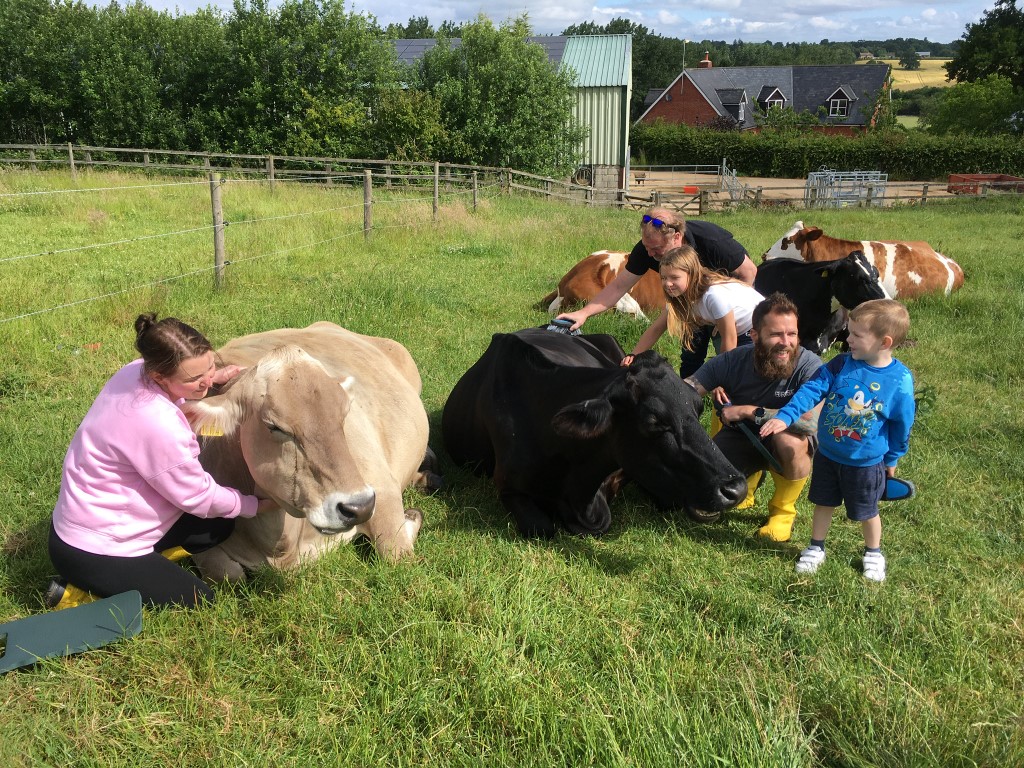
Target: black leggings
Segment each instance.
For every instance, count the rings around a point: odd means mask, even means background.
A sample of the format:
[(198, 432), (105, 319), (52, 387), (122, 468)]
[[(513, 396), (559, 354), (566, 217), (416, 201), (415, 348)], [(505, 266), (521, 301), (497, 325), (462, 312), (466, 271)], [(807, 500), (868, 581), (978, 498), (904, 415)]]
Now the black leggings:
[(132, 557), (93, 554), (68, 545), (57, 534), (51, 521), (48, 546), (50, 557), (59, 574), (71, 584), (101, 597), (105, 597), (132, 589), (139, 590), (144, 602), (152, 606), (176, 605), (192, 608), (202, 601), (215, 601), (215, 593), (209, 586), (186, 569), (158, 554), (164, 550), (179, 546), (193, 554), (209, 549), (227, 539), (234, 529), (234, 518), (201, 518), (183, 513), (149, 554)]

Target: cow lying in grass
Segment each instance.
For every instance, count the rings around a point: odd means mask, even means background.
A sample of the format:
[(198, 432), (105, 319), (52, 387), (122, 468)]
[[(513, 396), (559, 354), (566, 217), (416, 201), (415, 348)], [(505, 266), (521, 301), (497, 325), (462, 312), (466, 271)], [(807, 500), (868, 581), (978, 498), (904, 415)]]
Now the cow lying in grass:
[(611, 524), (610, 502), (624, 478), (638, 483), (662, 509), (698, 508), (719, 511), (733, 507), (746, 495), (746, 481), (708, 438), (697, 417), (701, 398), (679, 378), (665, 360), (651, 350), (640, 355), (628, 369), (619, 365), (624, 353), (612, 336), (597, 334), (572, 337), (538, 328), (507, 334), (495, 334), (488, 349), (455, 386), (443, 410), (442, 429), (446, 449), (457, 463), (469, 465), (477, 472), (493, 476), (502, 503), (524, 536), (550, 536), (560, 528), (576, 534), (601, 535)]
[[(542, 299), (537, 305), (554, 315), (568, 311), (575, 306), (588, 303), (616, 277), (625, 266), (629, 253), (613, 251), (596, 251), (574, 265), (559, 281), (556, 289)], [(646, 312), (662, 310), (665, 306), (666, 300), (657, 271), (649, 270), (639, 280), (614, 306), (617, 311), (646, 320)]]
[(863, 241), (843, 240), (827, 236), (818, 227), (805, 227), (802, 221), (798, 221), (786, 234), (762, 255), (763, 262), (784, 258), (810, 262), (831, 261), (845, 257), (854, 251), (862, 251), (870, 263), (878, 270), (882, 284), (891, 298), (907, 299), (930, 293), (943, 293), (947, 295), (961, 287), (964, 281), (964, 272), (957, 263), (937, 252), (928, 243), (921, 241)]
[(217, 579), (240, 579), (247, 571), (266, 564), (286, 569), (364, 533), (383, 557), (392, 561), (412, 554), (422, 518), (418, 509), (404, 509), (402, 494), (405, 487), (435, 488), (441, 481), (431, 470), (433, 456), (427, 446), (428, 420), (420, 398), (421, 379), (409, 352), (393, 340), (359, 335), (323, 321), (302, 329), (283, 329), (237, 338), (218, 351), (224, 363), (248, 367), (219, 394), (184, 406), (202, 444), (200, 460), (218, 483), (276, 500), (281, 509), (239, 521), (230, 539), (194, 558), (204, 575)]

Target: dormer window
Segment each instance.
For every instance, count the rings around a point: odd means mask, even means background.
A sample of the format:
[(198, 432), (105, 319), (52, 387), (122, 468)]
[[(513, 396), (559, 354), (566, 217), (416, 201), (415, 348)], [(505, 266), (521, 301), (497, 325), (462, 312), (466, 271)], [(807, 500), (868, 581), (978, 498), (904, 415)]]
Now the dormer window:
[(765, 112), (769, 111), (773, 108), (781, 109), (785, 108), (786, 101), (785, 97), (779, 88), (771, 86), (764, 86), (759, 96), (758, 101)]
[(835, 91), (828, 99), (828, 116), (831, 118), (845, 118), (849, 116), (850, 102), (850, 96), (841, 88)]

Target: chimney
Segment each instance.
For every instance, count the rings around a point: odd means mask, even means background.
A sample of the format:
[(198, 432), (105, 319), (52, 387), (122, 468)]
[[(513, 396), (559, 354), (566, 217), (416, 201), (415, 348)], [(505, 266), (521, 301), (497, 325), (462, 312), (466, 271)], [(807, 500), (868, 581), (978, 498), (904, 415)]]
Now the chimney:
[(709, 52), (705, 50), (705, 55), (704, 59), (698, 62), (698, 68), (709, 69), (713, 67), (713, 65), (709, 57)]

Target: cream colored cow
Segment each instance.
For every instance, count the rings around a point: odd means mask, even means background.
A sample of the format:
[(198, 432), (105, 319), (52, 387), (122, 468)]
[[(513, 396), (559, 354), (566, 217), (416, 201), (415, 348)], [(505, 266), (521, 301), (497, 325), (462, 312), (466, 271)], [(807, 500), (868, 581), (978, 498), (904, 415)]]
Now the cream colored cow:
[(223, 363), (247, 367), (222, 393), (184, 406), (202, 444), (201, 462), (219, 483), (276, 500), (281, 509), (237, 521), (234, 533), (222, 545), (194, 557), (204, 575), (217, 579), (241, 579), (246, 571), (264, 565), (288, 568), (364, 533), (382, 556), (393, 561), (411, 554), (422, 520), (419, 510), (403, 508), (402, 489), (413, 485), (434, 490), (441, 480), (432, 471), (434, 458), (427, 445), (428, 419), (420, 398), (421, 379), (409, 352), (394, 340), (358, 335), (326, 321), (302, 329), (282, 329), (240, 337), (218, 350)]

